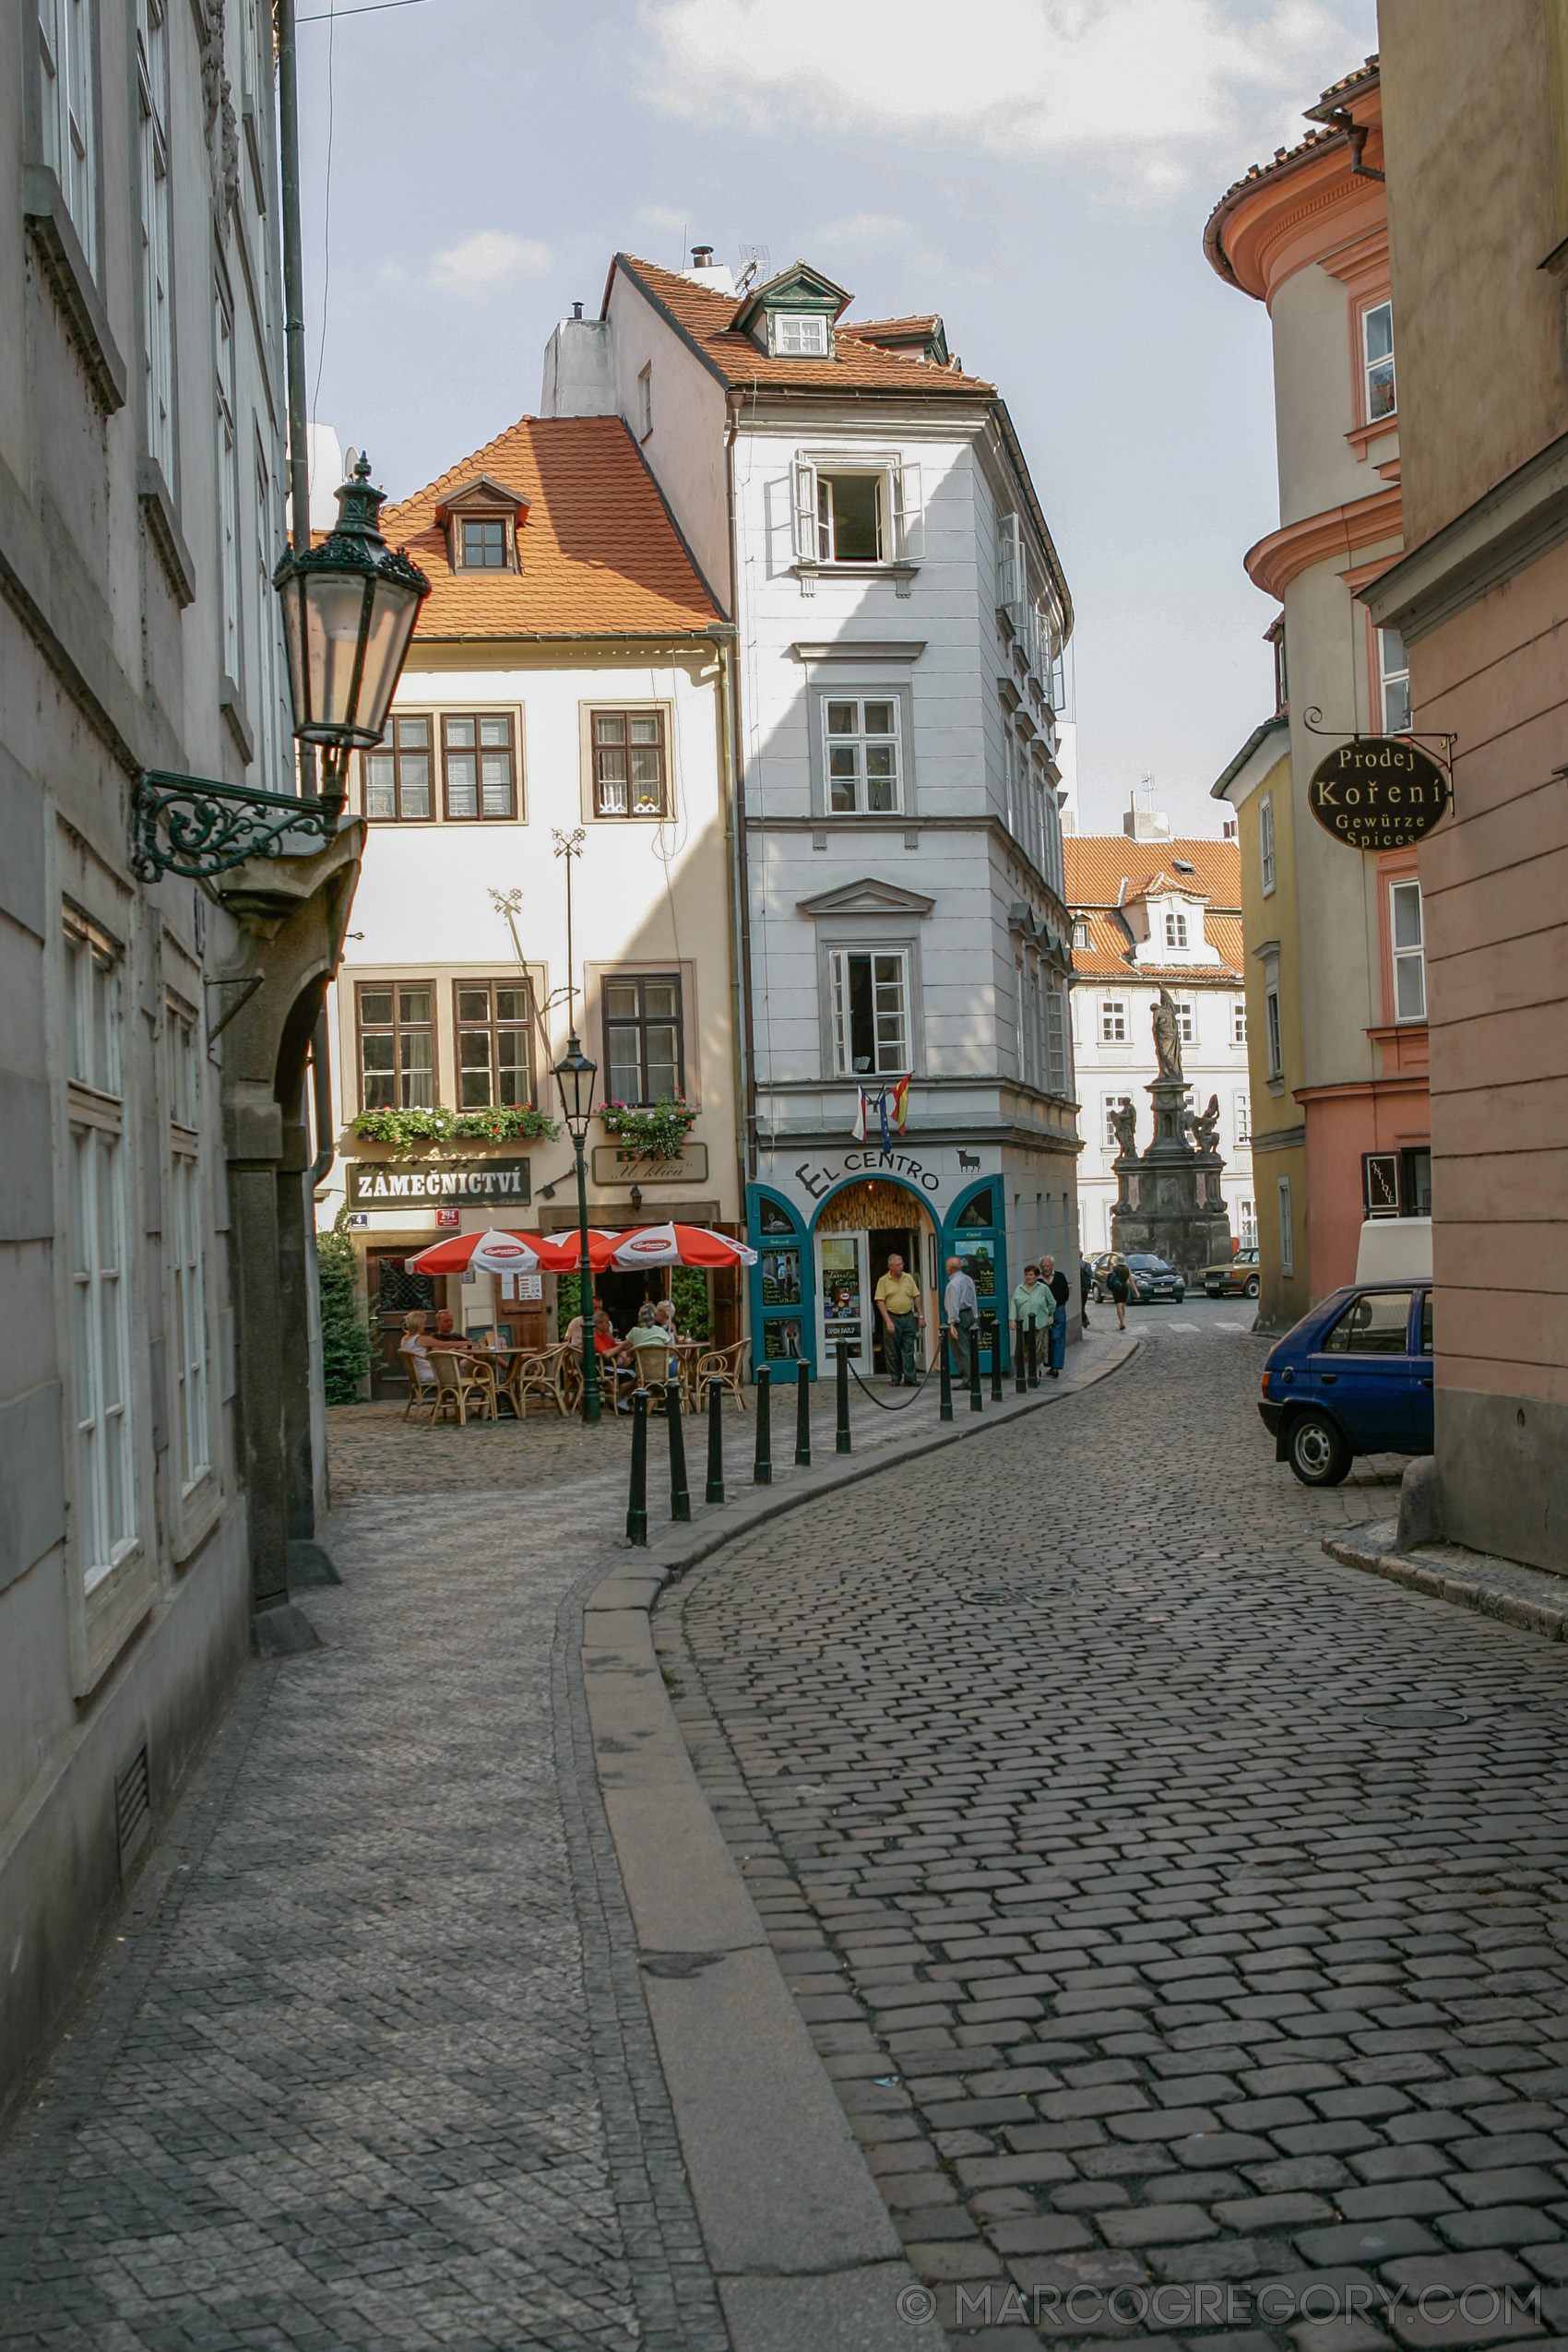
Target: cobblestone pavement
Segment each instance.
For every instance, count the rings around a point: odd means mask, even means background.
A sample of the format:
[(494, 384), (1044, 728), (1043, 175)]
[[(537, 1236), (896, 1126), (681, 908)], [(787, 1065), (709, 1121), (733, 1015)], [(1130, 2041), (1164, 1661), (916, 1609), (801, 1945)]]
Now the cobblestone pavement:
[(57, 2352), (303, 2352), (330, 2347), (721, 2347), (726, 2341), (696, 2232), (636, 1978), (636, 1951), (593, 1784), (587, 1726), (569, 1685), (574, 1576), (624, 1509), (620, 1467), (518, 1507), (517, 1497), (364, 1505), (333, 1540), (344, 1585), (307, 1596), (327, 1648), (255, 1669), (137, 1888), (87, 2003), (0, 2157), (0, 2342)]
[(1332, 1565), (1318, 1550), (1323, 1535), (1390, 1512), (1393, 1466), (1372, 1466), (1334, 1493), (1310, 1493), (1275, 1462), (1253, 1406), (1264, 1345), (1211, 1310), (1134, 1320), (1149, 1345), (1112, 1380), (974, 1446), (911, 1465), (757, 1531), (666, 1598), (656, 1622), (665, 1669), (697, 1766), (919, 2274), (957, 2338), (995, 2348), (1106, 2334), (1326, 2352), (1568, 2338), (1568, 1650)]

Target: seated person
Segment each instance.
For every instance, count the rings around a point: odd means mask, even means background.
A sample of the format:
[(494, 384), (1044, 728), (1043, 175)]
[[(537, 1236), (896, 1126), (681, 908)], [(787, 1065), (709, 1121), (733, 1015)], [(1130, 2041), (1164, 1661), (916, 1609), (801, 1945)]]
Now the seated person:
[(675, 1360), (669, 1354), (669, 1335), (654, 1306), (646, 1302), (639, 1310), (636, 1323), (627, 1337), (636, 1362), (637, 1385), (647, 1388), (661, 1387), (669, 1378), (675, 1376)]
[(434, 1337), (436, 1345), (457, 1345), (457, 1335), (454, 1328), (454, 1318), (449, 1311), (443, 1309), (436, 1313)]
[(410, 1360), (416, 1357), (422, 1360), (428, 1372), (427, 1336), (425, 1330), (425, 1316), (423, 1311), (410, 1311), (403, 1317), (403, 1333), (398, 1350), (410, 1380), (418, 1381), (420, 1369)]

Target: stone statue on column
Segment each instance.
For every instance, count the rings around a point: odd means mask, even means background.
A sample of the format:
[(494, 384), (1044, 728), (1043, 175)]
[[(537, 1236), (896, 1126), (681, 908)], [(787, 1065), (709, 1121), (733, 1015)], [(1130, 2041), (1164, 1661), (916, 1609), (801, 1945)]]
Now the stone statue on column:
[(1161, 984), (1158, 1000), (1152, 1010), (1152, 1022), (1158, 1075), (1162, 1078), (1182, 1080), (1183, 1076), (1177, 1008), (1167, 989)]

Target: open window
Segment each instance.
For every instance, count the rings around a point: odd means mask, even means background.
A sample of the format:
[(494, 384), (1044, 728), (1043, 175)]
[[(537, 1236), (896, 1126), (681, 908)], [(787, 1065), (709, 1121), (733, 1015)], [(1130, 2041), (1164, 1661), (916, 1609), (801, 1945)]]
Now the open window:
[(863, 459), (847, 454), (842, 457), (816, 459), (798, 454), (792, 467), (792, 538), (795, 561), (812, 565), (877, 565), (919, 563), (923, 552), (923, 515), (919, 466), (896, 457)]

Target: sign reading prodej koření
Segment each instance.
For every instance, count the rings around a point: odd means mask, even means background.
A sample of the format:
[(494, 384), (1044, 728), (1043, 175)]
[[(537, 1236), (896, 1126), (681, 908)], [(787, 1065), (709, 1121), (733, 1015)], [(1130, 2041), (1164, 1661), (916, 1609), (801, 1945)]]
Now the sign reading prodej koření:
[(1337, 838), (1361, 850), (1392, 850), (1412, 846), (1429, 832), (1448, 811), (1451, 796), (1450, 779), (1439, 763), (1404, 738), (1383, 736), (1355, 736), (1324, 759), (1313, 772), (1308, 791), (1309, 806), (1320, 824)]
[(527, 1206), (531, 1196), (528, 1158), (469, 1163), (431, 1162), (414, 1166), (384, 1161), (353, 1161), (349, 1164), (350, 1201), (356, 1209), (468, 1206), (497, 1209)]

